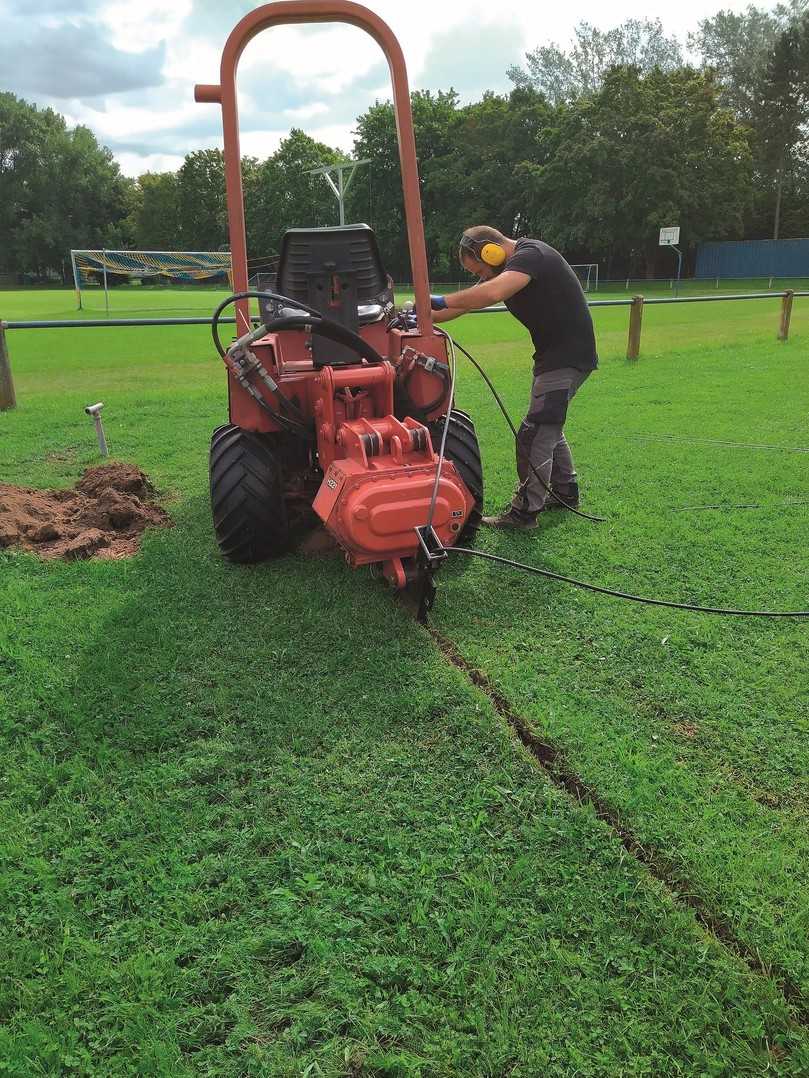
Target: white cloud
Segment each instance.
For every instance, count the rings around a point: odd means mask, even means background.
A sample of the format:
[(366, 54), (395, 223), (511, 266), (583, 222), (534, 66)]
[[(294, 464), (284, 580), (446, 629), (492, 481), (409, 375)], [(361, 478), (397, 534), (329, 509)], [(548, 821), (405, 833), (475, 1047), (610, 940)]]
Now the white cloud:
[[(88, 124), (111, 148), (128, 175), (159, 167), (173, 167), (191, 150), (221, 145), (221, 111), (214, 106), (193, 103), (195, 82), (218, 82), (221, 50), (232, 27), (258, 0), (38, 0), (21, 17), (19, 0), (0, 0), (0, 67), (4, 88), (65, 113), (70, 121)], [(475, 100), (486, 88), (504, 92), (511, 88), (504, 71), (511, 62), (523, 63), (525, 52), (551, 41), (567, 46), (576, 23), (584, 19), (606, 29), (629, 17), (661, 18), (666, 32), (682, 38), (715, 9), (743, 10), (750, 0), (717, 0), (709, 7), (692, 0), (673, 6), (660, 0), (626, 0), (620, 10), (592, 0), (579, 0), (578, 5), (540, 5), (534, 0), (515, 0), (497, 10), (489, 0), (430, 0), (365, 0), (396, 34), (407, 61), (411, 88), (457, 88), (465, 100)], [(304, 126), (313, 137), (350, 152), (356, 117), (390, 92), (385, 59), (372, 37), (357, 28), (336, 24), (280, 26), (256, 37), (246, 48), (239, 69), (243, 150), (261, 157), (273, 151), (292, 126)]]
[(183, 162), (183, 157), (178, 155), (164, 154), (133, 154), (126, 152), (122, 152), (115, 155), (125, 175), (136, 176), (141, 175), (146, 172), (160, 172), (175, 171), (179, 169)]
[(284, 109), (284, 116), (288, 117), (292, 123), (296, 123), (311, 119), (316, 116), (329, 112), (328, 106), (322, 102), (316, 102), (311, 105), (294, 108)]

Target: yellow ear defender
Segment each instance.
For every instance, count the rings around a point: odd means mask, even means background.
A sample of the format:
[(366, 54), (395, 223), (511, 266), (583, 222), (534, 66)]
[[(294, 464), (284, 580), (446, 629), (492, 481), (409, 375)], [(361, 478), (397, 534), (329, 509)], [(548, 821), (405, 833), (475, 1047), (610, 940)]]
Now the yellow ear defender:
[(502, 245), (491, 241), (483, 242), (477, 241), (467, 236), (462, 236), (460, 247), (468, 252), (488, 266), (495, 268), (501, 267), (506, 260), (506, 252)]
[(487, 265), (493, 267), (499, 267), (506, 261), (506, 250), (499, 244), (491, 242), (486, 242), (480, 248), (479, 259)]

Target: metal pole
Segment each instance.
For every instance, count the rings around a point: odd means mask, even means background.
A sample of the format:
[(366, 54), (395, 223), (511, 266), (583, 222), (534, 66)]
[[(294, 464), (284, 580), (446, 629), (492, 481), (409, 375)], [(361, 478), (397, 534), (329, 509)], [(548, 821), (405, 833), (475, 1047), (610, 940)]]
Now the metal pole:
[(16, 408), (16, 399), (6, 339), (6, 322), (0, 320), (0, 411)]
[[(358, 166), (371, 163), (371, 159), (362, 159), (364, 160), (342, 162), (334, 165), (318, 167), (307, 171), (307, 175), (323, 175), (329, 184), (338, 199), (340, 226), (345, 225), (344, 199)], [(332, 171), (336, 172), (338, 181), (336, 185), (330, 175)], [(348, 177), (344, 184), (343, 177), (344, 168), (348, 170)]]
[(78, 305), (77, 309), (82, 310), (82, 304), (81, 291), (75, 257), (75, 251), (71, 250), (71, 259), (73, 271), (74, 283)]
[(783, 295), (779, 329), (778, 336), (778, 340), (783, 341), (788, 341), (794, 291), (788, 289)]
[(680, 249), (673, 244), (668, 245), (678, 253), (678, 263), (677, 282), (675, 292), (675, 297), (679, 297), (679, 289), (681, 276), (682, 256)]
[(106, 314), (109, 318), (109, 300), (107, 276), (106, 250), (102, 250), (103, 266), (103, 275), (105, 298)]
[(630, 317), (627, 354), (627, 359), (634, 360), (639, 356), (644, 298), (641, 294), (633, 297), (630, 313)]

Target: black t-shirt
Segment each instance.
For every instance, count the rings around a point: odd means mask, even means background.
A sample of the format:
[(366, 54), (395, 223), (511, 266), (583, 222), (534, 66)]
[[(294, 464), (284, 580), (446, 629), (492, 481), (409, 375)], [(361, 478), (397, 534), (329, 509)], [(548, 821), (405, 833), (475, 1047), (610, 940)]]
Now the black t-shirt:
[(573, 270), (560, 253), (543, 241), (523, 238), (516, 241), (516, 250), (503, 266), (503, 270), (515, 270), (530, 276), (531, 280), (525, 287), (504, 301), (507, 308), (530, 332), (535, 349), (534, 362), (535, 374), (564, 367), (591, 370), (598, 366), (595, 338), (591, 315), (580, 283)]

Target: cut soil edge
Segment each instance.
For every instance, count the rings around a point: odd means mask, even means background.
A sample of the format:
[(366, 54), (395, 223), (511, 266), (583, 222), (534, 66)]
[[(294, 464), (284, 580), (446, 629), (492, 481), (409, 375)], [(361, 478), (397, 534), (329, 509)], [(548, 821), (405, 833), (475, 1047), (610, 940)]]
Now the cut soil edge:
[(767, 978), (780, 992), (793, 1023), (800, 1028), (809, 1029), (809, 1001), (789, 974), (774, 963), (765, 960), (754, 947), (738, 937), (732, 926), (701, 897), (691, 882), (684, 878), (676, 865), (659, 850), (639, 840), (627, 827), (616, 810), (574, 772), (558, 746), (537, 736), (528, 720), (517, 714), (506, 698), (483, 673), (465, 660), (452, 642), (429, 625), (427, 632), (447, 661), (465, 674), (471, 683), (485, 695), (547, 777), (575, 802), (589, 806), (597, 818), (605, 824), (628, 853), (647, 869), (650, 875), (664, 887), (674, 905), (688, 908), (704, 931), (747, 966), (752, 974)]
[(84, 560), (92, 558), (111, 560), (129, 557), (136, 553), (146, 527), (172, 527), (171, 517), (156, 503), (156, 492), (148, 477), (136, 466), (121, 462), (111, 462), (86, 470), (73, 488), (52, 490), (23, 487), (0, 483), (0, 549), (16, 549), (34, 553), (43, 559)]

